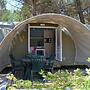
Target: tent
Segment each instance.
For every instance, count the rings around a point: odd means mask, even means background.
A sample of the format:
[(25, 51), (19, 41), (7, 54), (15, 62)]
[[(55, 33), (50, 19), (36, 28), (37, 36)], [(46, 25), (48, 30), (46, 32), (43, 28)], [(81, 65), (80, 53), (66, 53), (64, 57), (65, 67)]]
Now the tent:
[[(69, 36), (65, 34), (65, 39), (64, 39), (60, 40), (64, 43), (59, 47), (61, 47), (60, 53), (61, 52), (62, 58), (60, 60), (56, 60), (56, 64), (58, 66), (57, 64), (62, 65), (88, 65), (88, 66), (90, 65), (88, 61), (87, 60), (87, 59), (90, 55), (90, 32), (88, 28), (84, 25), (78, 21), (68, 16), (58, 14), (48, 13), (47, 14), (43, 14), (32, 17), (22, 22), (15, 27), (3, 40), (0, 44), (0, 71), (7, 66), (10, 65), (10, 60), (9, 56), (10, 52), (13, 52), (16, 57), (16, 58), (22, 54), (23, 55), (26, 53), (24, 52), (28, 52), (28, 40), (25, 38), (26, 36), (27, 38), (28, 33), (26, 33), (24, 32), (28, 29), (28, 25), (31, 23), (41, 23), (41, 27), (44, 26), (44, 23), (55, 24), (59, 26), (61, 26), (65, 27), (68, 31), (70, 35)], [(24, 53), (20, 52), (22, 49)], [(20, 44), (18, 40), (22, 41), (21, 42)], [(63, 55), (62, 54), (63, 53), (65, 53), (65, 56)], [(71, 60), (70, 59), (69, 61), (70, 57), (72, 57)], [(23, 35), (25, 36), (25, 37), (24, 38)], [(64, 33), (63, 36), (64, 38)], [(64, 42), (62, 41), (64, 40)], [(71, 42), (73, 43), (70, 43)], [(11, 49), (12, 48), (14, 49)]]

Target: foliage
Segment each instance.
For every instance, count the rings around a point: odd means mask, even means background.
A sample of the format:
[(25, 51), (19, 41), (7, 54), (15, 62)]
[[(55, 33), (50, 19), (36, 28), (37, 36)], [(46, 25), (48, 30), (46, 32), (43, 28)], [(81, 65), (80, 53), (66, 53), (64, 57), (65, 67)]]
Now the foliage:
[(90, 57), (88, 57), (87, 60), (90, 64)]
[(23, 6), (21, 10), (21, 12), (23, 19), (26, 19), (30, 17), (31, 15), (31, 13), (29, 5), (25, 3), (24, 5), (23, 3)]
[(3, 16), (6, 9), (6, 5), (5, 7), (6, 3), (6, 1), (4, 0), (0, 0), (0, 20), (2, 20), (2, 16)]
[[(25, 89), (31, 89), (35, 88), (39, 90), (44, 90), (42, 89), (49, 90), (90, 90), (90, 69), (86, 69), (87, 75), (83, 74), (81, 70), (79, 69), (75, 70), (73, 71), (75, 72), (70, 72), (66, 70), (64, 72), (63, 70), (59, 70), (59, 71), (55, 73), (51, 73), (51, 72), (46, 73), (42, 70), (41, 69), (40, 76), (41, 74), (44, 78), (44, 82), (41, 82), (37, 81), (39, 82), (34, 82), (32, 83), (31, 81), (27, 80), (14, 80), (13, 82), (10, 86), (10, 84), (8, 84), (7, 90), (14, 90), (15, 88), (20, 89), (20, 88)], [(13, 80), (14, 79), (9, 78), (9, 80)], [(15, 76), (11, 75), (9, 76), (13, 77)]]
[(8, 9), (6, 12), (5, 10), (3, 17), (2, 15), (2, 20), (5, 21), (12, 21), (12, 15), (10, 11)]
[[(16, 2), (21, 3), (19, 4), (18, 5), (18, 6), (19, 9), (16, 10), (12, 12), (7, 10), (6, 9), (6, 3), (5, 1), (7, 0), (0, 0), (0, 8), (1, 6), (0, 15), (0, 19), (4, 21), (21, 21), (26, 19), (32, 16), (33, 15), (35, 15), (43, 13), (59, 13), (67, 15), (75, 18), (78, 19), (80, 18), (82, 22), (83, 20), (84, 22), (84, 18), (86, 19), (89, 24), (90, 20), (90, 0), (16, 0)], [(21, 4), (22, 7), (20, 8), (19, 7), (20, 4)], [(81, 4), (77, 4), (78, 2), (76, 1), (80, 1), (79, 3)], [(17, 6), (13, 6), (16, 8)]]
[(16, 81), (17, 80), (14, 76), (14, 75), (10, 73), (8, 74), (7, 74), (6, 78), (9, 80)]
[(15, 11), (11, 14), (13, 14), (13, 20), (16, 21), (20, 21), (24, 20), (23, 15), (22, 17), (21, 11), (15, 10), (17, 11)]
[(39, 4), (38, 2), (37, 7), (36, 9), (38, 13), (59, 13), (59, 7), (55, 1), (53, 0), (39, 0)]
[(9, 11), (11, 10), (6, 10), (4, 13), (3, 17), (2, 15), (2, 20), (5, 21), (11, 22), (16, 21), (20, 21), (24, 20), (22, 14), (20, 13), (22, 12), (17, 10), (13, 12)]
[(16, 89), (14, 90), (18, 89), (30, 89), (32, 84), (32, 82), (28, 80), (17, 80), (12, 83), (14, 84), (8, 84), (7, 89), (8, 90), (13, 90), (12, 88)]
[(5, 10), (6, 8), (5, 7), (6, 1), (4, 0), (0, 0), (0, 9)]

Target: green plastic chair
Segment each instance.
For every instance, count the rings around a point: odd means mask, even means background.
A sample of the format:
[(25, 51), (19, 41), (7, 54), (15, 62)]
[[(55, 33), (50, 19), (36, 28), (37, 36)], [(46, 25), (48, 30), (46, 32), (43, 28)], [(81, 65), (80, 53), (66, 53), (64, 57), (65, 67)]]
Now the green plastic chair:
[(33, 81), (33, 77), (34, 73), (38, 73), (42, 70), (44, 70), (45, 64), (45, 58), (42, 56), (33, 56), (32, 59), (32, 65), (31, 74), (31, 78)]
[(53, 72), (54, 66), (53, 68), (54, 62), (54, 56), (52, 54), (47, 60), (47, 64), (45, 66), (45, 70), (47, 70), (51, 72)]
[(12, 56), (14, 55), (9, 55), (10, 57), (10, 59), (12, 67), (12, 72), (18, 79), (18, 77), (22, 79), (23, 79), (24, 75), (24, 64), (21, 62), (23, 61), (17, 60)]

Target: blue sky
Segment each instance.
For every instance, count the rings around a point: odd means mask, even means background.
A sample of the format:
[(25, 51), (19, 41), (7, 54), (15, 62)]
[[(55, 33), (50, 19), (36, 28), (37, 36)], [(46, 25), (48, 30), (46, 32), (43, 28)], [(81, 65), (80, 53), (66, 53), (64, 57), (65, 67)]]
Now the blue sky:
[(6, 8), (9, 10), (13, 11), (21, 8), (22, 7), (21, 3), (18, 2), (14, 0), (5, 0), (7, 1)]

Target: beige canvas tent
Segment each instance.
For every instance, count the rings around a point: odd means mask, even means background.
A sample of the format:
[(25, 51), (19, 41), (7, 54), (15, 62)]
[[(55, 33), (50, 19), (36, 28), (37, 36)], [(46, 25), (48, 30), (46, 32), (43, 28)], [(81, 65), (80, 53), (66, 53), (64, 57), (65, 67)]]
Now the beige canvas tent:
[(19, 58), (19, 59), (26, 55), (26, 54), (31, 52), (33, 47), (36, 51), (35, 50), (35, 54), (42, 54), (46, 56), (46, 58), (50, 56), (50, 55), (54, 55), (55, 63), (55, 67), (58, 67), (62, 65), (90, 65), (86, 60), (90, 55), (90, 32), (88, 28), (78, 21), (70, 17), (63, 15), (58, 14), (54, 14), (48, 13), (50, 14), (44, 14), (32, 17), (22, 22), (15, 27), (3, 40), (0, 44), (0, 71), (7, 66), (10, 65), (10, 59), (9, 54), (12, 53), (15, 58)]

